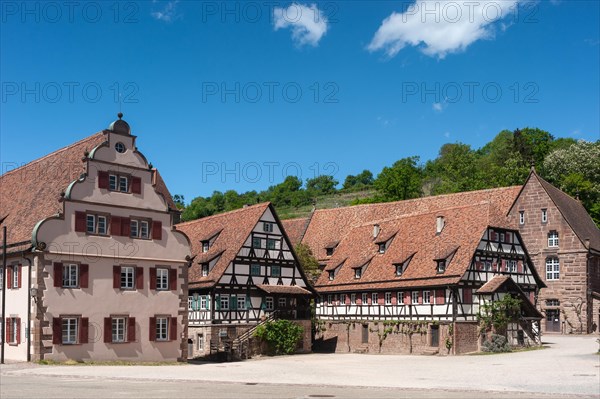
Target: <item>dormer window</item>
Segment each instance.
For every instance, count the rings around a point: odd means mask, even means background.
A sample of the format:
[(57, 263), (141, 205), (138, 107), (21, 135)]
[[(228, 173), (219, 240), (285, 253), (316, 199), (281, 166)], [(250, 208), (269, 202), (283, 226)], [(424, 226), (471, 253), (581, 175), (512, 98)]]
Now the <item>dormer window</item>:
[(332, 256), (334, 251), (334, 248), (326, 248), (326, 255), (328, 256)]
[(443, 216), (438, 216), (436, 219), (436, 234), (441, 234), (442, 231), (445, 225), (445, 220)]
[(355, 271), (355, 278), (358, 279), (362, 277), (362, 268), (356, 268)]
[(273, 223), (265, 222), (263, 224), (263, 231), (266, 232), (273, 232)]
[(437, 273), (444, 273), (446, 269), (446, 260), (444, 259), (442, 260), (438, 260), (437, 263)]
[(201, 264), (201, 273), (203, 277), (208, 276), (209, 270), (209, 265), (208, 263), (205, 263)]
[(401, 276), (403, 272), (403, 264), (395, 264), (395, 275), (397, 276)]
[(335, 271), (332, 270), (331, 272), (330, 270), (328, 276), (330, 281), (333, 281), (335, 276)]
[(379, 247), (378, 252), (381, 254), (385, 253), (386, 249), (386, 243), (379, 243), (378, 246)]
[(209, 241), (202, 241), (202, 252), (204, 253), (208, 252), (210, 244), (209, 245)]

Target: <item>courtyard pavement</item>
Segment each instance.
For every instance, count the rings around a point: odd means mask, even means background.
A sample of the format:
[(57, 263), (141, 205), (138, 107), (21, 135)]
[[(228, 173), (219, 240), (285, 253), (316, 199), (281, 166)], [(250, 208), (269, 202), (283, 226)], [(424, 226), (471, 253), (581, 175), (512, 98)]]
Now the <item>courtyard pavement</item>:
[[(577, 395), (600, 398), (600, 356), (595, 353), (598, 349), (597, 336), (555, 336), (547, 335), (543, 338), (548, 349), (504, 354), (465, 356), (418, 356), (363, 354), (313, 354), (277, 357), (265, 357), (241, 362), (225, 363), (203, 363), (183, 365), (146, 366), (44, 366), (29, 364), (9, 364), (1, 367), (0, 377), (28, 377), (39, 376), (41, 380), (49, 377), (66, 379), (73, 381), (80, 379), (118, 380), (127, 382), (147, 383), (148, 388), (157, 383), (175, 382), (252, 384), (256, 385), (275, 384), (322, 387), (344, 387), (390, 389), (392, 393), (398, 389), (431, 390), (438, 393), (446, 390), (472, 393), (486, 391), (518, 395), (536, 394), (558, 397)], [(3, 397), (13, 397), (6, 390), (2, 389)]]

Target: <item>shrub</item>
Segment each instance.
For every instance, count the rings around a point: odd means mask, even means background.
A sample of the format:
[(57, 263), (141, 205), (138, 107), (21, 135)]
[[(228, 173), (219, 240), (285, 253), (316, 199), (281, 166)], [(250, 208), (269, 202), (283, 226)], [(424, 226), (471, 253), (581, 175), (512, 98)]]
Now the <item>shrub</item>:
[(291, 354), (295, 352), (298, 342), (302, 339), (303, 333), (303, 328), (300, 326), (288, 320), (279, 319), (281, 320), (270, 321), (258, 327), (255, 332), (255, 336), (265, 341), (269, 346), (275, 355), (287, 354)]
[(490, 341), (486, 340), (482, 345), (482, 352), (492, 352), (496, 353), (505, 352), (510, 352), (511, 350), (510, 346), (506, 337), (496, 334), (492, 334)]

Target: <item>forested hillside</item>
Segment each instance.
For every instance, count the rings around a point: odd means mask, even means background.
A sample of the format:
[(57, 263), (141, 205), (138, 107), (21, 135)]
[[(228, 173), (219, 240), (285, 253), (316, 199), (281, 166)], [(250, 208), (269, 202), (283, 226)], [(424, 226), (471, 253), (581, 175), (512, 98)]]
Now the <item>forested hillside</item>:
[(422, 163), (418, 155), (401, 159), (380, 171), (376, 177), (371, 171), (365, 170), (359, 174), (347, 176), (341, 184), (334, 177), (325, 175), (302, 181), (294, 176), (288, 176), (283, 182), (260, 192), (252, 191), (241, 193), (231, 189), (223, 193), (216, 190), (210, 197), (196, 197), (186, 207), (181, 196), (174, 197), (183, 210), (182, 219), (187, 221), (243, 207), (243, 205), (271, 200), (282, 218), (303, 216), (309, 213), (313, 206), (324, 208), (363, 203), (373, 203), (408, 199), (417, 197), (523, 184), (532, 165), (542, 177), (569, 194), (580, 199), (597, 224), (600, 225), (600, 140), (595, 142), (578, 141), (568, 138), (555, 138), (548, 132), (535, 128), (525, 128), (512, 131), (502, 131), (491, 141), (481, 148), (473, 149), (470, 145), (462, 143), (444, 144), (440, 149), (437, 158)]

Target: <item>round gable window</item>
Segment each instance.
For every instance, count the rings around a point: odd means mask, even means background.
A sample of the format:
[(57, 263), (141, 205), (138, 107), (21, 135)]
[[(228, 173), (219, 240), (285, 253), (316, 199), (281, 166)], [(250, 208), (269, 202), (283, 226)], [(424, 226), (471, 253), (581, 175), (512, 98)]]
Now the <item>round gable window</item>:
[(126, 148), (124, 144), (120, 142), (117, 142), (115, 145), (115, 150), (119, 153), (124, 153), (126, 150)]

